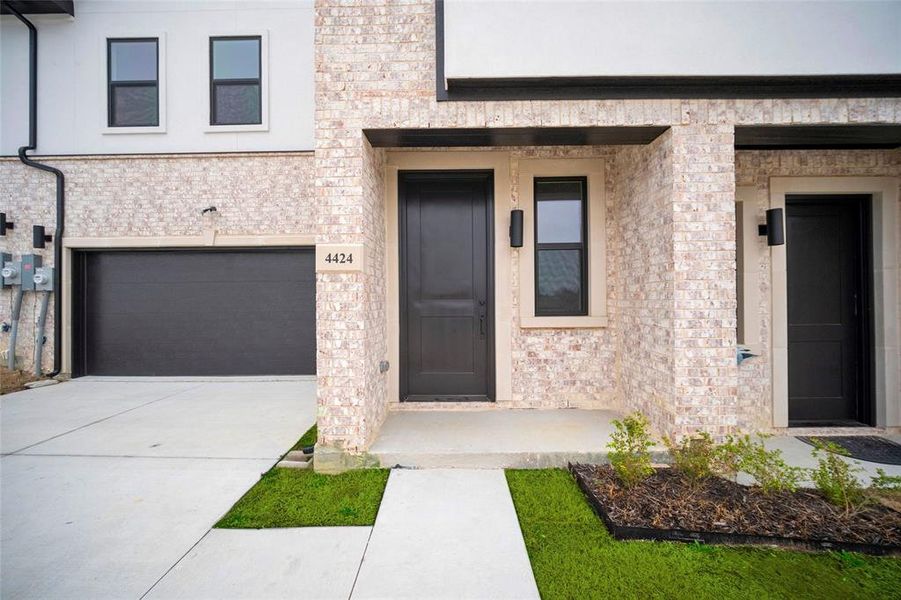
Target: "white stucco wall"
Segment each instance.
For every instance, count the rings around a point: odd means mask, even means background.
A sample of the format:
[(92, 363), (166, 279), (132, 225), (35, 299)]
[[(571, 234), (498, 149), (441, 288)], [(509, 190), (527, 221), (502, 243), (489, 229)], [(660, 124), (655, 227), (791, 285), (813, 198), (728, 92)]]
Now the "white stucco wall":
[(901, 3), (897, 0), (811, 0), (805, 1), (767, 0), (745, 1), (717, 0), (686, 1), (680, 0), (649, 1), (645, 0), (445, 0), (445, 76), (449, 78), (572, 76), (687, 75), (800, 75), (901, 73)]
[[(37, 154), (77, 154), (308, 150), (313, 149), (313, 32), (314, 28), (312, 0), (268, 1), (251, 2), (118, 0), (102, 2), (78, 0), (75, 18), (37, 15), (30, 17), (39, 31), (39, 129)], [(209, 62), (208, 38), (212, 35), (244, 35), (265, 35), (268, 41), (268, 131), (209, 132)], [(106, 118), (106, 37), (160, 37), (165, 47), (165, 99), (165, 133), (104, 133)], [(27, 141), (27, 29), (13, 15), (0, 17), (0, 155), (11, 155)]]

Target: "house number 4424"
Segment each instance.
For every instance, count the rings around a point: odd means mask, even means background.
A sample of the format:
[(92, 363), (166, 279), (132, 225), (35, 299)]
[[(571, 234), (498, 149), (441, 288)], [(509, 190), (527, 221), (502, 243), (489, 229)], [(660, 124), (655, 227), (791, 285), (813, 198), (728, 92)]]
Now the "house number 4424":
[(333, 264), (353, 264), (354, 260), (353, 257), (353, 253), (333, 252), (335, 253), (328, 253), (324, 259), (326, 263)]

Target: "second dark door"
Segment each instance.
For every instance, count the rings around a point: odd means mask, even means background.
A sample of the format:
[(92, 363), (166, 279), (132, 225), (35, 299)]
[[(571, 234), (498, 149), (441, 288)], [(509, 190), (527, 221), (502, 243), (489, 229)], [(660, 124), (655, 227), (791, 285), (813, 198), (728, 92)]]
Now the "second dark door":
[(867, 220), (869, 196), (844, 196), (804, 197), (788, 197), (786, 204), (788, 322), (789, 418), (791, 425), (826, 424), (842, 425), (867, 422), (869, 405), (868, 316), (869, 297)]
[(399, 191), (401, 286), (401, 399), (407, 401), (484, 401), (493, 399), (493, 303), (491, 245), (491, 174), (466, 172), (407, 172), (400, 174)]

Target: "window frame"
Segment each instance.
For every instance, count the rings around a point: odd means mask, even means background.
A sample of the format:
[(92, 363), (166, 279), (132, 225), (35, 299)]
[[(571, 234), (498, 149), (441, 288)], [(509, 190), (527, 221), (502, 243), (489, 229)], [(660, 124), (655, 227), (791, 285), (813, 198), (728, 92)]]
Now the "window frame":
[[(266, 127), (266, 96), (264, 88), (264, 62), (263, 57), (265, 45), (265, 38), (263, 34), (248, 34), (246, 35), (210, 35), (208, 39), (209, 67), (208, 73), (209, 79), (208, 85), (209, 103), (209, 127), (214, 130), (222, 130), (222, 128), (252, 128), (256, 129)], [(214, 51), (214, 43), (223, 40), (258, 40), (258, 78), (223, 79), (215, 80), (214, 69), (215, 64)], [(238, 123), (216, 123), (216, 91), (217, 85), (249, 85), (256, 84), (259, 89), (259, 118), (258, 122)]]
[[(589, 275), (588, 264), (590, 259), (589, 248), (590, 243), (588, 225), (588, 178), (585, 174), (581, 176), (539, 176), (533, 177), (533, 199), (534, 279), (534, 313), (536, 317), (572, 317), (587, 316), (589, 311), (588, 302), (588, 281)], [(580, 254), (580, 310), (575, 312), (566, 311), (544, 310), (539, 307), (540, 288), (538, 280), (540, 275), (539, 268), (541, 251), (578, 250)], [(539, 221), (539, 203), (561, 201), (557, 200), (539, 198), (538, 187), (540, 183), (567, 182), (576, 182), (580, 183), (581, 190), (580, 205), (580, 234), (581, 240), (577, 242), (540, 242), (538, 237)]]
[[(516, 200), (512, 207), (523, 210), (523, 247), (512, 250), (519, 269), (518, 310), (518, 327), (525, 329), (534, 328), (563, 329), (603, 328), (608, 326), (607, 299), (610, 291), (607, 284), (607, 244), (606, 197), (607, 191), (606, 162), (603, 157), (590, 158), (520, 158), (516, 160), (517, 177)], [(570, 178), (585, 176), (587, 180), (587, 214), (588, 274), (587, 280), (588, 314), (580, 316), (536, 316), (535, 311), (535, 265), (534, 246), (535, 230), (533, 221), (534, 215), (534, 177), (558, 177)]]
[[(106, 78), (105, 86), (107, 99), (105, 127), (107, 131), (124, 132), (131, 133), (145, 131), (159, 131), (163, 126), (164, 113), (163, 106), (162, 66), (163, 46), (161, 36), (118, 36), (105, 38)], [(142, 42), (154, 42), (156, 46), (156, 80), (134, 80), (114, 82), (112, 78), (112, 48), (115, 43), (140, 43)], [(114, 88), (120, 87), (156, 87), (156, 123), (139, 125), (114, 125)]]

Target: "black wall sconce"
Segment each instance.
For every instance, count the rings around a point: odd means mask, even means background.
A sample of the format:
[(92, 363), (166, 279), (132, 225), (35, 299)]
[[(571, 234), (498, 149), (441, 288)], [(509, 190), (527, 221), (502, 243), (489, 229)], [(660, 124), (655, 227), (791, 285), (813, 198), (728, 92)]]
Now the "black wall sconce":
[(515, 209), (511, 211), (510, 230), (510, 247), (519, 248), (523, 246), (523, 210), (519, 209)]
[(40, 225), (35, 225), (33, 228), (33, 248), (38, 249), (45, 248), (45, 244), (52, 241), (52, 235), (45, 234), (45, 227)]
[(783, 209), (777, 208), (775, 209), (768, 209), (766, 212), (766, 224), (758, 225), (758, 234), (761, 236), (766, 236), (768, 246), (775, 246), (784, 245), (785, 241), (784, 232), (784, 226)]
[(14, 222), (11, 221), (7, 221), (6, 212), (0, 212), (0, 236), (5, 236), (8, 229), (14, 229)]

